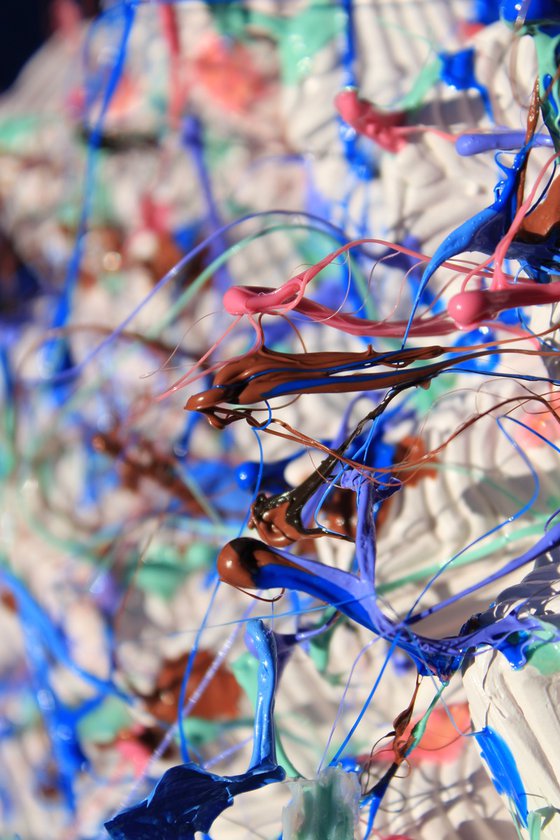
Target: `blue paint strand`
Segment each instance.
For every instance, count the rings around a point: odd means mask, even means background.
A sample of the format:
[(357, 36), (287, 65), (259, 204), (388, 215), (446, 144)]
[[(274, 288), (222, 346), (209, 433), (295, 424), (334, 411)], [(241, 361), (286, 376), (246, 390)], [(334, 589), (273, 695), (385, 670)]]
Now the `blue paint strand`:
[(481, 750), (481, 754), (491, 771), (492, 779), (498, 793), (503, 794), (509, 798), (523, 827), (527, 828), (528, 810), (526, 793), (513, 756), (506, 743), (496, 731), (487, 726), (479, 732), (473, 734)]
[(164, 774), (149, 797), (137, 805), (123, 811), (105, 825), (112, 840), (152, 840), (156, 835), (164, 840), (194, 840), (195, 832), (209, 832), (214, 821), (222, 812), (233, 804), (235, 796), (284, 779), (285, 773), (276, 761), (273, 711), (277, 677), (276, 652), (274, 634), (259, 620), (249, 620), (247, 627), (248, 644), (258, 658), (258, 689), (254, 723), (253, 752), (248, 770), (244, 774), (228, 777), (215, 775), (190, 762), (171, 768)]

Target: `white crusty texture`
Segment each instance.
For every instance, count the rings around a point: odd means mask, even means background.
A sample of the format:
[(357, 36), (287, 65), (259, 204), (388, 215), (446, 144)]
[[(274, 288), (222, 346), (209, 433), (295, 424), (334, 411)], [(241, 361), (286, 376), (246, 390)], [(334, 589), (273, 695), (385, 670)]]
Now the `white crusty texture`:
[[(489, 727), (503, 738), (514, 758), (526, 793), (528, 812), (550, 807), (560, 809), (560, 755), (557, 748), (560, 736), (560, 721), (557, 713), (560, 703), (560, 673), (543, 674), (529, 662), (523, 668), (515, 669), (501, 652), (488, 650), (476, 655), (464, 674), (464, 681), (475, 731)], [(558, 597), (560, 590), (558, 563), (543, 558), (536, 563), (533, 571), (520, 583), (506, 589), (488, 611), (478, 617), (481, 622), (491, 622), (515, 611), (518, 617), (542, 617), (549, 629), (559, 623), (558, 608)], [(545, 826), (541, 833), (542, 840), (558, 840), (560, 836), (560, 819), (557, 814)], [(558, 644), (553, 640), (548, 643), (556, 648)]]

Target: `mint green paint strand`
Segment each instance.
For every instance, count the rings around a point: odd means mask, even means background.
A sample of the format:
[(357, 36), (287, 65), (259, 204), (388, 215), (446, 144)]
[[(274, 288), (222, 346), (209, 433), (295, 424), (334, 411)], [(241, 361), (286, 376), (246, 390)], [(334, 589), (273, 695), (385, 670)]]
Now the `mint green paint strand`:
[(548, 77), (553, 80), (557, 71), (556, 51), (560, 44), (560, 33), (552, 36), (538, 29), (534, 34), (534, 39), (537, 56), (539, 81), (539, 93), (541, 100), (541, 107), (543, 118), (552, 136), (556, 152), (560, 151), (560, 115), (557, 109), (559, 104), (558, 100), (559, 90), (558, 82), (552, 85), (550, 93), (546, 96), (548, 84), (544, 81)]
[(314, 780), (301, 780), (290, 785), (292, 800), (283, 813), (282, 835), (285, 840), (354, 840), (358, 820), (360, 788), (357, 776), (346, 772), (339, 767), (329, 767)]
[(416, 746), (418, 745), (425, 733), (428, 721), (448, 683), (447, 682), (442, 684), (442, 685), (431, 702), (427, 710), (420, 720), (413, 726), (412, 733), (413, 741), (407, 752), (407, 755), (411, 753)]
[[(253, 723), (253, 719), (241, 718), (235, 721), (224, 721), (216, 722), (196, 717), (189, 717), (184, 719), (185, 730), (189, 743), (194, 749), (198, 749), (209, 743), (215, 742), (223, 736), (224, 732), (240, 727), (246, 727), (251, 730)], [(176, 737), (176, 742), (179, 743), (178, 733)]]
[(431, 380), (427, 388), (419, 386), (414, 390), (413, 401), (415, 406), (420, 414), (426, 414), (430, 410), (437, 399), (449, 393), (457, 380), (457, 376), (452, 374), (442, 378), (436, 377)]
[(283, 82), (289, 86), (295, 85), (310, 73), (314, 56), (334, 38), (343, 31), (346, 24), (346, 14), (339, 7), (326, 4), (321, 0), (317, 2), (312, 1), (308, 7), (292, 17), (278, 17), (239, 7), (219, 7), (212, 10), (222, 33), (240, 40), (248, 40), (248, 29), (262, 30), (277, 42), (280, 59)]
[[(334, 632), (341, 622), (337, 622), (325, 632), (311, 639), (309, 645), (310, 656), (317, 670), (322, 676), (326, 676), (329, 658), (330, 645), (333, 637)], [(331, 619), (337, 610), (330, 608), (325, 611), (320, 623), (316, 626), (320, 626)]]
[(528, 813), (528, 824), (529, 840), (541, 840), (543, 837), (542, 832), (555, 815), (557, 813), (557, 809), (550, 807), (544, 807)]
[(183, 555), (172, 546), (167, 545), (151, 548), (145, 560), (139, 569), (135, 579), (136, 585), (142, 590), (156, 594), (165, 600), (170, 600), (188, 575), (198, 570), (211, 568), (216, 556), (216, 549), (196, 542)]
[[(541, 516), (535, 523), (518, 530), (512, 535), (504, 535), (489, 542), (486, 542), (478, 548), (467, 552), (454, 560), (449, 566), (450, 569), (455, 569), (483, 559), (495, 552), (513, 543), (529, 537), (541, 536), (549, 516)], [(412, 574), (401, 577), (393, 581), (380, 584), (376, 589), (380, 595), (393, 591), (407, 584), (425, 580), (433, 576), (441, 569), (441, 565), (434, 565), (419, 570)]]
[(421, 106), (429, 92), (440, 79), (441, 62), (438, 58), (438, 60), (428, 63), (421, 71), (408, 94), (397, 103), (398, 108), (404, 110), (415, 110)]

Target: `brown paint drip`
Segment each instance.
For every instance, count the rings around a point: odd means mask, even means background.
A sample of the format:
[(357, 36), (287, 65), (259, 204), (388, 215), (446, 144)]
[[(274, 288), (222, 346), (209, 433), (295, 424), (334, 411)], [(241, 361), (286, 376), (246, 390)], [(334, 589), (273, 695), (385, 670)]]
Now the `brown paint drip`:
[[(527, 125), (525, 137), (525, 144), (528, 144), (532, 139), (535, 133), (537, 127), (540, 111), (539, 80), (537, 76), (534, 83), (527, 118)], [(518, 206), (522, 205), (524, 197), (526, 174), (530, 153), (530, 149), (519, 173), (517, 193), (517, 198)]]
[[(262, 346), (243, 357), (226, 363), (214, 377), (214, 387), (190, 397), (185, 406), (187, 410), (207, 411), (225, 402), (241, 405), (253, 404), (261, 401), (265, 393), (282, 384), (293, 383), (294, 387), (292, 393), (298, 393), (298, 381), (320, 372), (326, 375), (335, 367), (362, 362), (366, 368), (381, 364), (387, 367), (399, 370), (413, 362), (436, 358), (446, 350), (439, 346), (405, 349), (392, 355), (388, 362), (385, 354), (376, 353), (371, 347), (362, 352), (347, 352), (281, 353)], [(332, 392), (337, 393), (360, 390), (364, 390), (364, 386), (333, 376), (329, 382), (323, 385), (306, 387), (306, 391), (312, 393)], [(393, 387), (400, 381), (389, 372), (371, 387), (378, 389)], [(423, 379), (427, 372), (415, 369), (409, 372), (411, 381)], [(440, 363), (448, 366), (451, 362)]]
[[(191, 711), (192, 716), (199, 717), (208, 720), (231, 720), (238, 717), (242, 692), (236, 679), (226, 665), (221, 664)], [(168, 724), (174, 723), (177, 719), (179, 700), (182, 682), (189, 657), (189, 652), (176, 659), (164, 661), (152, 694), (143, 697), (144, 702), (149, 711), (158, 719)], [(196, 655), (192, 671), (188, 682), (186, 695), (187, 699), (198, 687), (214, 660), (214, 653), (204, 650), (199, 650)]]
[[(259, 504), (259, 499), (268, 502), (268, 498), (261, 494), (252, 506), (252, 515), (248, 524), (249, 528), (256, 529), (262, 540), (271, 546), (281, 547), (286, 546), (300, 539), (302, 535), (301, 529), (290, 520), (290, 501), (286, 500), (272, 507), (265, 507)], [(307, 536), (313, 536), (316, 534), (306, 531)], [(321, 536), (323, 531), (315, 536)]]
[(153, 255), (147, 259), (141, 261), (145, 268), (150, 272), (153, 282), (157, 282), (169, 272), (182, 258), (183, 254), (169, 233), (159, 232), (157, 238), (157, 246)]
[[(289, 385), (283, 396), (302, 393), (343, 393), (397, 389), (418, 386), (427, 388), (434, 377), (458, 362), (453, 358), (405, 370), (412, 362), (425, 361), (452, 352), (452, 348), (433, 346), (405, 349), (392, 354), (389, 363), (385, 354), (378, 354), (371, 348), (363, 352), (280, 353), (270, 350), (264, 346), (244, 356), (226, 363), (215, 376), (214, 387), (190, 397), (185, 406), (187, 410), (199, 411), (207, 415), (212, 425), (221, 428), (236, 419), (243, 417), (249, 418), (247, 414), (217, 407), (225, 403), (236, 405), (254, 405), (266, 399), (271, 390), (281, 385)], [(371, 371), (378, 377), (369, 381), (352, 381), (349, 376), (334, 375), (334, 368), (362, 362), (363, 370), (352, 371), (354, 375), (367, 376), (370, 368), (380, 365), (390, 370)], [(459, 355), (463, 363), (486, 355), (486, 349)], [(315, 374), (326, 377), (328, 381), (311, 386), (307, 380)], [(514, 353), (519, 351), (504, 349), (501, 353)], [(224, 416), (217, 416), (216, 409)]]
[(356, 495), (352, 490), (336, 487), (330, 492), (321, 506), (320, 515), (326, 519), (327, 527), (331, 530), (343, 535), (347, 539), (354, 541), (356, 536)]
[(552, 183), (545, 197), (540, 203), (530, 214), (525, 216), (523, 220), (516, 238), (526, 242), (539, 242), (544, 240), (560, 226), (560, 177), (556, 177)]
[[(515, 238), (523, 242), (534, 243), (541, 242), (549, 237), (560, 224), (560, 177), (555, 177), (545, 197), (530, 214), (524, 217)], [(529, 143), (535, 133), (538, 122), (541, 104), (537, 78), (534, 85), (528, 115), (525, 143)], [(519, 175), (519, 180), (517, 196), (519, 206), (523, 203), (527, 165), (529, 160), (530, 150)]]
[(93, 446), (98, 451), (119, 460), (121, 467), (121, 473), (124, 486), (133, 491), (137, 491), (141, 479), (150, 479), (172, 495), (183, 502), (187, 511), (197, 516), (206, 512), (177, 474), (172, 458), (163, 455), (157, 452), (154, 443), (145, 439), (140, 441), (135, 451), (127, 451), (129, 444), (114, 431), (106, 433), (97, 433), (93, 438)]
[[(407, 436), (396, 446), (395, 459), (396, 465), (403, 467), (411, 462), (411, 467), (410, 472), (406, 471), (399, 475), (406, 483), (407, 485), (412, 487), (418, 485), (424, 478), (435, 478), (437, 475), (437, 470), (428, 466), (430, 464), (434, 464), (438, 463), (438, 459), (437, 455), (429, 455), (428, 451), (422, 438), (418, 436)], [(416, 467), (418, 461), (423, 462)]]
[[(428, 453), (424, 441), (418, 436), (406, 436), (396, 445), (395, 460), (395, 466), (400, 467), (405, 466), (410, 461), (415, 468), (410, 470), (396, 473), (406, 486), (415, 487), (425, 478), (436, 478), (437, 470), (428, 466), (439, 462), (437, 455)], [(379, 535), (384, 528), (395, 501), (395, 497), (391, 497), (382, 502), (379, 508), (376, 519), (376, 529)], [(424, 462), (416, 466), (417, 462), (425, 458)]]
[[(269, 544), (278, 547), (284, 546), (296, 541), (302, 537), (313, 538), (324, 536), (335, 536), (326, 528), (320, 526), (315, 528), (305, 528), (301, 520), (302, 510), (306, 503), (323, 484), (329, 481), (336, 466), (346, 450), (361, 433), (367, 422), (375, 420), (385, 409), (398, 392), (396, 390), (384, 398), (373, 410), (364, 417), (340, 447), (322, 461), (318, 468), (296, 488), (276, 496), (267, 497), (264, 493), (258, 495), (252, 507), (249, 527), (256, 528), (262, 539)], [(353, 540), (352, 535), (343, 533), (339, 538)]]
[(299, 567), (275, 552), (270, 550), (261, 541), (250, 538), (237, 538), (225, 545), (220, 552), (217, 561), (217, 568), (220, 580), (232, 586), (242, 589), (252, 589), (259, 588), (255, 581), (259, 569), (270, 564)]

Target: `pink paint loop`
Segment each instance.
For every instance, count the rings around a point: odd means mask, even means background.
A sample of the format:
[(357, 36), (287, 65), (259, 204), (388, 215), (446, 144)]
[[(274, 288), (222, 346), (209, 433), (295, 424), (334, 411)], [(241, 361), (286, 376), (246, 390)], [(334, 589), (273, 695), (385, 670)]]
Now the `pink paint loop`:
[(248, 286), (244, 287), (236, 286), (228, 289), (224, 295), (223, 301), (226, 311), (232, 315), (243, 315), (271, 313), (294, 308), (301, 296), (302, 284), (299, 276), (289, 281), (278, 289), (272, 290), (265, 287)]

